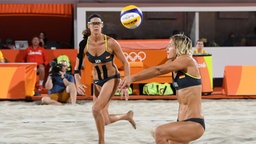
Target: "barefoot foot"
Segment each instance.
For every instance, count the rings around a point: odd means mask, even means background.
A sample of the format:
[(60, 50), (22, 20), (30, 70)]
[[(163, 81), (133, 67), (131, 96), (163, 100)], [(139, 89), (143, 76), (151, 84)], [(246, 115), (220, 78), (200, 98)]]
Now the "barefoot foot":
[(134, 129), (136, 129), (136, 124), (134, 120), (133, 119), (133, 111), (129, 111), (127, 114), (128, 118), (129, 123), (130, 122)]

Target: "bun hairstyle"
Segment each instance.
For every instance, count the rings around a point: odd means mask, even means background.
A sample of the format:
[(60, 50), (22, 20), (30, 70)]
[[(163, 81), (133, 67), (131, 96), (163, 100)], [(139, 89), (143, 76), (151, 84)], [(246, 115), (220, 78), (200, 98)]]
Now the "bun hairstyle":
[(192, 42), (190, 38), (183, 34), (176, 34), (172, 36), (171, 39), (173, 39), (177, 53), (178, 56), (183, 55), (187, 55), (185, 54), (191, 55), (193, 54), (192, 47)]
[(89, 29), (85, 29), (85, 31), (84, 29), (82, 33), (84, 37), (84, 38), (90, 36), (91, 33)]

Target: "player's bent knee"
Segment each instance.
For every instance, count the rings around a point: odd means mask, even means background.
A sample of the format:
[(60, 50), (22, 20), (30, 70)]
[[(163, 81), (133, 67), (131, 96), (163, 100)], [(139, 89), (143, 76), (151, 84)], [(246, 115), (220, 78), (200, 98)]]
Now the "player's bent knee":
[(161, 127), (157, 127), (155, 130), (154, 137), (155, 135), (155, 138), (163, 137), (164, 133), (161, 129)]
[(100, 110), (94, 106), (93, 105), (92, 110), (93, 116), (96, 117), (99, 115), (100, 115)]
[(97, 115), (101, 113), (103, 108), (99, 105), (95, 104), (92, 106), (92, 111), (94, 115)]
[[(162, 126), (160, 126), (156, 128), (155, 131), (154, 136), (156, 141), (167, 141), (168, 137), (167, 139), (166, 130), (165, 132)], [(170, 135), (169, 136), (170, 138)]]
[(101, 110), (98, 106), (94, 105), (92, 107), (92, 111), (95, 112), (99, 112)]
[(67, 93), (77, 92), (76, 89), (76, 88), (75, 84), (71, 83), (73, 84), (69, 84), (66, 88)]

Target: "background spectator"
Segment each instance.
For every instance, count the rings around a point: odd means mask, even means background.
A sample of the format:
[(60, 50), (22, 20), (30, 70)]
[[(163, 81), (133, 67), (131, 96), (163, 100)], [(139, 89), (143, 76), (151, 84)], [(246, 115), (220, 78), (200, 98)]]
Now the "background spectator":
[(207, 53), (204, 49), (204, 44), (203, 40), (199, 39), (201, 40), (198, 40), (196, 44), (196, 48), (193, 53), (194, 54), (207, 54)]
[(46, 47), (47, 37), (46, 39), (46, 34), (44, 32), (40, 32), (39, 35), (39, 42), (40, 40), (39, 44), (40, 46), (45, 48)]
[(0, 49), (3, 48), (2, 39), (0, 39)]
[(230, 34), (229, 32), (228, 38), (224, 41), (223, 46), (235, 46), (236, 41), (236, 37), (234, 33), (232, 31)]
[(37, 88), (40, 92), (43, 88), (43, 84), (45, 76), (45, 65), (47, 65), (47, 60), (45, 52), (45, 49), (43, 47), (39, 46), (39, 38), (37, 37), (33, 37), (32, 41), (32, 45), (27, 48), (24, 53), (23, 60), (25, 62), (33, 62), (37, 63), (37, 69), (39, 76), (39, 85), (38, 83)]
[(253, 33), (247, 35), (246, 38), (246, 46), (256, 46), (256, 27), (255, 25), (253, 32)]
[(13, 39), (11, 38), (7, 38), (6, 41), (6, 43), (4, 47), (8, 49), (15, 49), (15, 45)]

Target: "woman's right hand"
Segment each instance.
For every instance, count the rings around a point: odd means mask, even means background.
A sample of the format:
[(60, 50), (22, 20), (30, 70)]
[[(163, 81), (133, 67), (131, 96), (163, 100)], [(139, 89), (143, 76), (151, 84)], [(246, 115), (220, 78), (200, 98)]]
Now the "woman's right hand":
[(79, 74), (75, 74), (74, 77), (75, 77), (75, 81), (78, 95), (85, 95), (85, 88), (88, 88), (83, 84), (81, 82), (81, 78)]
[(77, 90), (78, 95), (85, 95), (85, 88), (88, 88), (86, 86), (80, 83), (81, 84), (76, 84)]
[(131, 81), (131, 76), (125, 76), (123, 80), (120, 81), (119, 86), (120, 89), (125, 89), (129, 88), (132, 82)]

